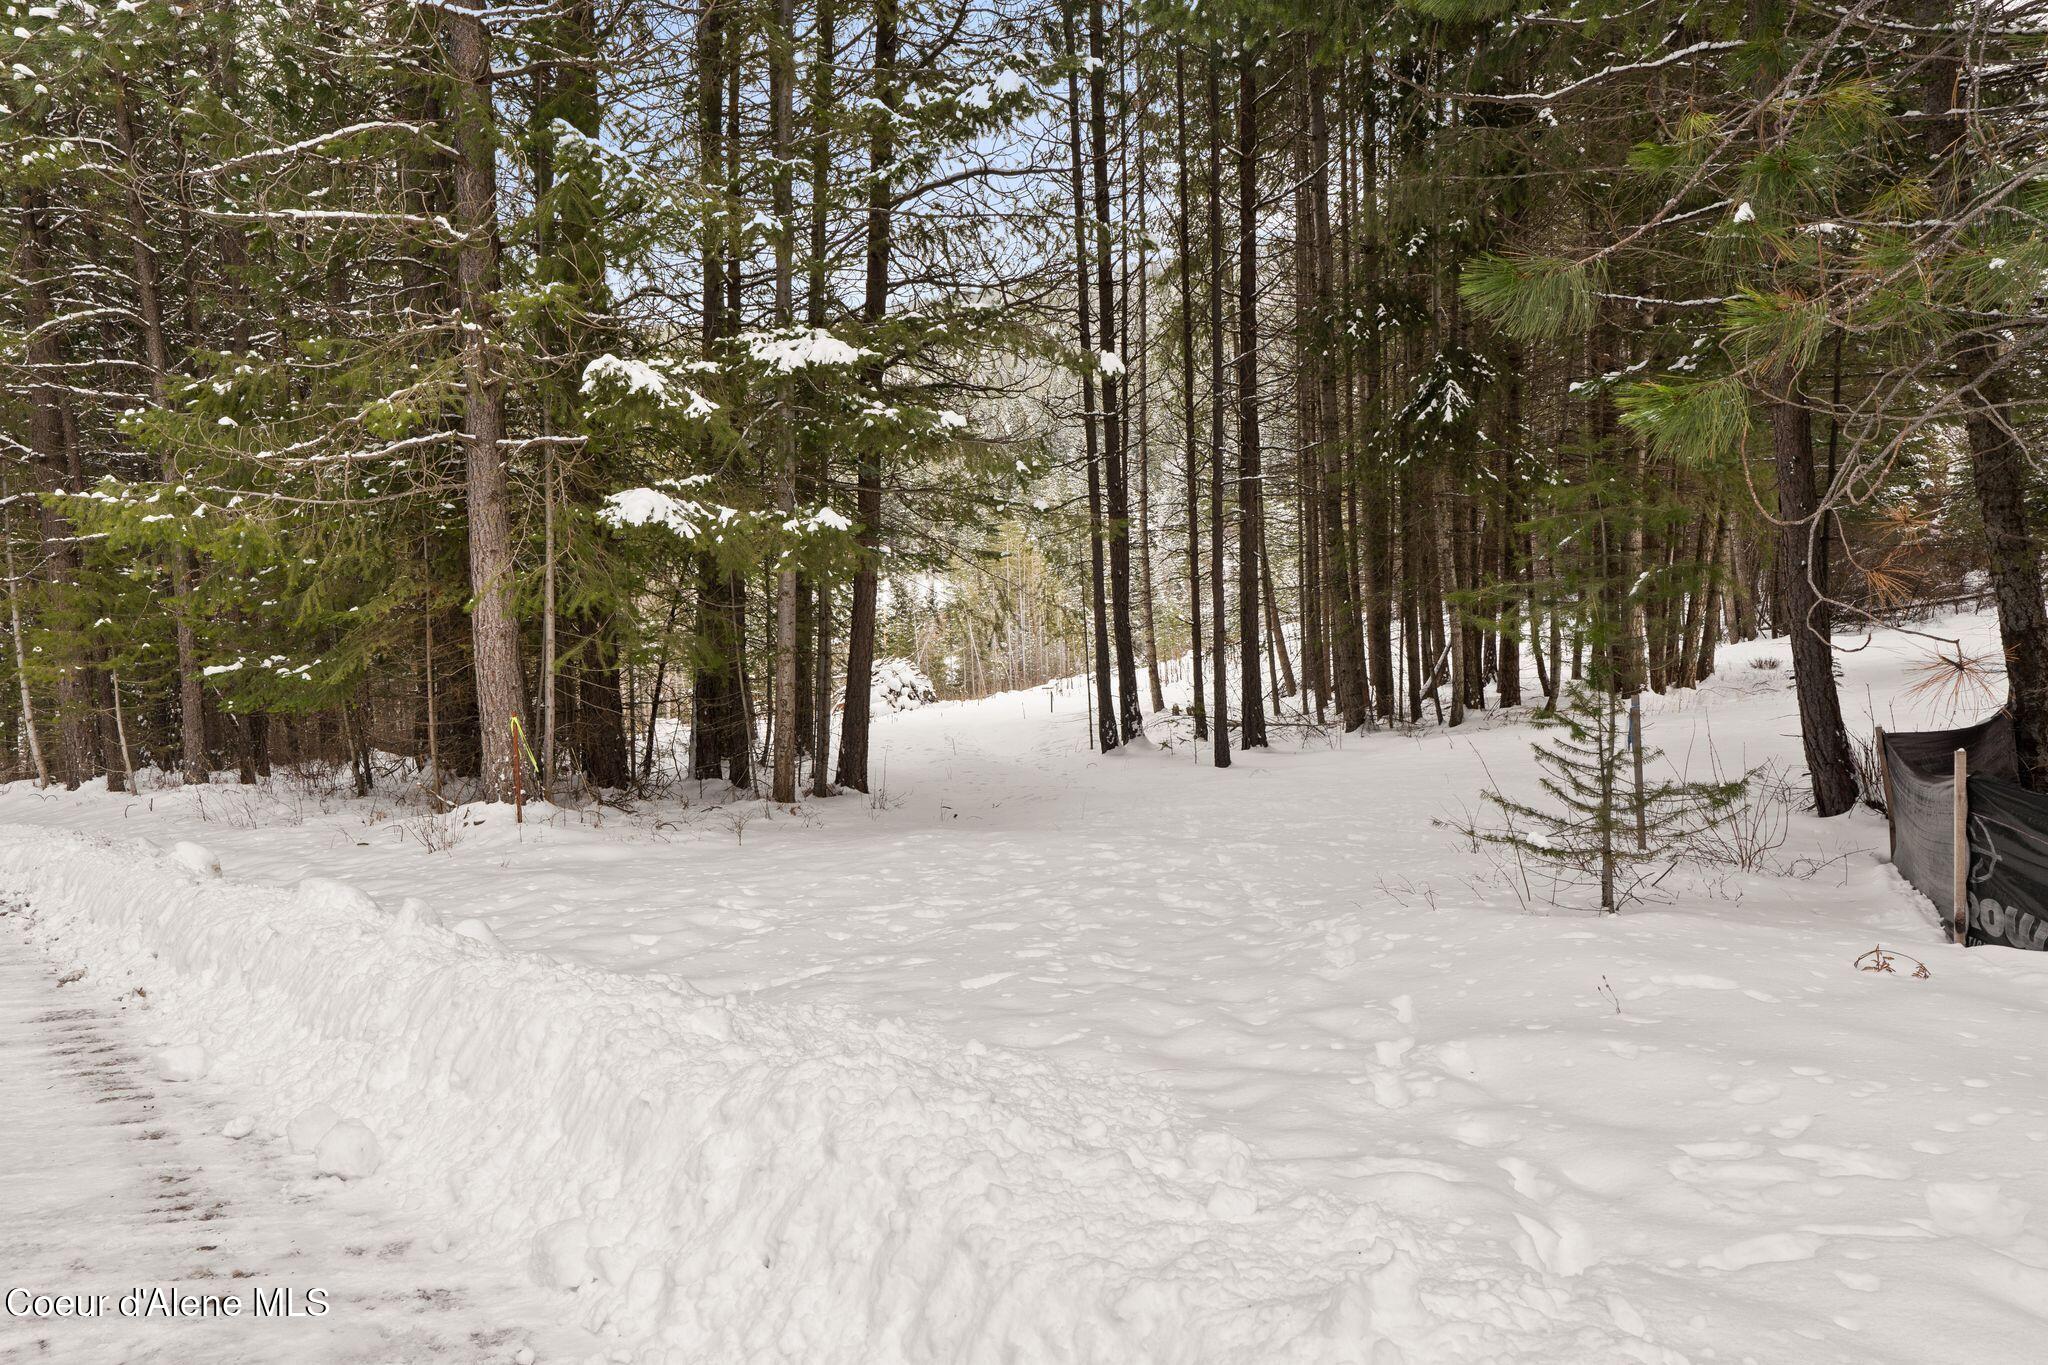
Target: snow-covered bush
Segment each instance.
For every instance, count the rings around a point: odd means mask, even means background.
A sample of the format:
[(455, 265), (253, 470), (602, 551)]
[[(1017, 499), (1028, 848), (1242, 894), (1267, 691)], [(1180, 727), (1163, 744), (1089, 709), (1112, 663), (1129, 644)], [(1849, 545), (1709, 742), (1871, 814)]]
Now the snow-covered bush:
[(937, 700), (933, 681), (909, 660), (901, 658), (888, 658), (876, 661), (870, 693), (876, 710), (903, 711), (930, 704)]

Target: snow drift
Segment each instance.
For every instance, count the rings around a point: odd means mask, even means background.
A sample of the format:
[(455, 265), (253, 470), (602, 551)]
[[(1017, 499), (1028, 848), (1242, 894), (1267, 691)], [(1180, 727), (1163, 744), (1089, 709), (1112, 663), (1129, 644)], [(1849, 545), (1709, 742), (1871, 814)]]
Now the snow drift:
[[(1547, 1338), (1555, 1346), (1517, 1359), (1579, 1359), (1593, 1329), (1550, 1274), (1521, 1268), (1492, 1279), (1470, 1264), (1438, 1267), (1412, 1227), (1363, 1207), (1301, 1197), (1270, 1207), (1236, 1139), (1184, 1130), (1156, 1095), (1130, 1078), (1085, 1074), (814, 1004), (707, 998), (663, 980), (626, 978), (507, 951), (414, 914), (393, 914), (333, 880), (280, 889), (221, 880), (202, 859), (75, 834), (0, 828), (0, 890), (31, 905), (38, 937), (106, 990), (145, 984), (165, 1044), (204, 1049), (213, 1073), (262, 1098), (258, 1130), (312, 1148), (323, 1170), (393, 1182), (473, 1254), (517, 1257), (578, 1319), (635, 1347), (634, 1360), (858, 1362), (981, 1360), (1104, 1362), (1391, 1362), (1440, 1357), (1427, 1343), (1448, 1317), (1466, 1348)], [(1547, 1323), (1531, 1332), (1529, 1295), (1548, 1304)], [(1668, 1358), (1633, 1339), (1626, 1359)]]

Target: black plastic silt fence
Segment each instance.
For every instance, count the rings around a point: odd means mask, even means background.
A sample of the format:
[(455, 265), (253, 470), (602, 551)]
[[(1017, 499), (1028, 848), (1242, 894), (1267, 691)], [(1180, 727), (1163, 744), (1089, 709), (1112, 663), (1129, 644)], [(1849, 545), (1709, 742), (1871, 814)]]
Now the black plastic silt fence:
[(1891, 833), (1892, 860), (1903, 877), (1938, 907), (1952, 939), (1972, 945), (1989, 944), (2048, 950), (2048, 796), (2029, 791), (2017, 783), (2016, 753), (2010, 718), (2002, 714), (1968, 728), (1903, 734), (1877, 733)]

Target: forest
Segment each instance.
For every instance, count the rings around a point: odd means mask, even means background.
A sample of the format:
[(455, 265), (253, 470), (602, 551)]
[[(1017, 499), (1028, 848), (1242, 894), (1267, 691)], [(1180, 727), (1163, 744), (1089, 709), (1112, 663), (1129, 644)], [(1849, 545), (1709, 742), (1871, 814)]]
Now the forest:
[(364, 793), (402, 767), (446, 799), (619, 798), (661, 786), (656, 747), (687, 743), (672, 772), (785, 802), (870, 786), (876, 674), (900, 661), (945, 697), (977, 696), (1085, 674), (1097, 749), (1141, 741), (1167, 671), (1194, 689), (1174, 710), (1216, 767), (1288, 730), (1458, 726), (1485, 708), (1557, 709), (1574, 683), (1617, 696), (1697, 686), (1721, 643), (1789, 636), (1809, 799), (1822, 816), (1847, 811), (1872, 779), (1838, 698), (1836, 642), (1938, 603), (1995, 603), (1998, 650), (1934, 642), (1929, 680), (1959, 686), (2001, 673), (2028, 783), (2048, 773), (2048, 636), (2038, 544), (2048, 268), (2048, 17), (2038, 2), (1432, 0), (1319, 6), (1279, 0), (553, 0), (481, 6), (360, 0), (60, 1), (8, 8), (0, 489), (7, 611), (0, 761), (39, 783), (133, 789), (137, 772), (258, 779), (278, 764), (331, 764)]
[[(2048, 0), (0, 0), (0, 884), (0, 1360), (218, 1365), (1708, 1365), (2033, 1365), (2048, 1310), (2048, 632)], [(184, 1319), (78, 1311), (141, 1285), (202, 1305)]]

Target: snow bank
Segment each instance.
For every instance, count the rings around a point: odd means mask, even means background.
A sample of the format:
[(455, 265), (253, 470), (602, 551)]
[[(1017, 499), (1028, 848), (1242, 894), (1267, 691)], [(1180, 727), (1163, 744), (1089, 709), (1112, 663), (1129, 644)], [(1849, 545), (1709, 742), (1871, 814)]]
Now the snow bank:
[[(1438, 1327), (1456, 1331), (1462, 1360), (1515, 1341), (1522, 1361), (1595, 1359), (1609, 1339), (1577, 1313), (1560, 1281), (1518, 1265), (1509, 1277), (1438, 1265), (1415, 1225), (1342, 1200), (1273, 1197), (1233, 1139), (1188, 1130), (1136, 1079), (1081, 1073), (821, 1005), (708, 999), (662, 980), (623, 978), (495, 947), (327, 883), (280, 889), (220, 880), (185, 857), (78, 834), (0, 827), (0, 889), (33, 907), (35, 933), (108, 990), (146, 982), (156, 1028), (171, 1042), (205, 1050), (213, 1077), (259, 1099), (255, 1123), (341, 1176), (388, 1181), (474, 1253), (517, 1261), (575, 1317), (631, 1346), (634, 1360), (878, 1365), (893, 1361), (1389, 1363), (1440, 1358)], [(1547, 1306), (1540, 1327), (1528, 1324), (1530, 1294)], [(1628, 1359), (1673, 1358), (1636, 1341)]]

